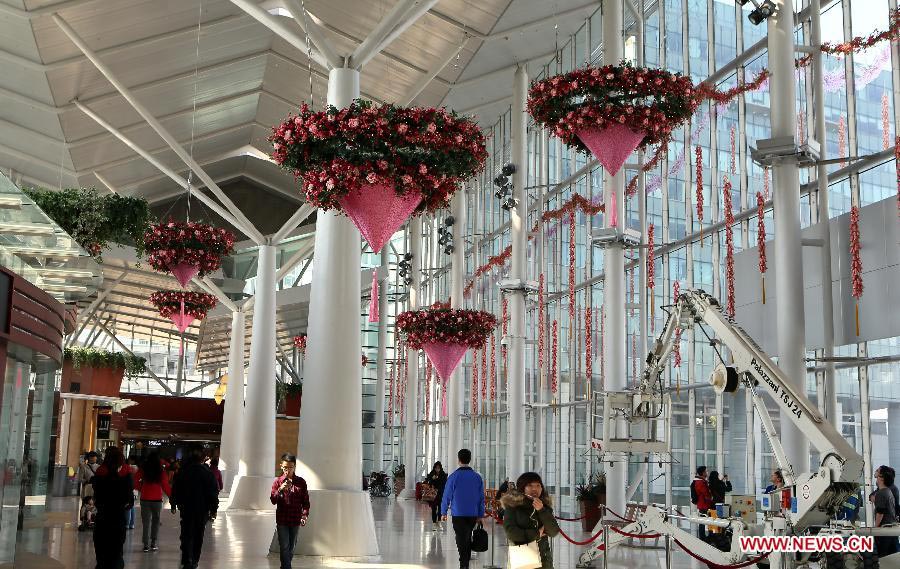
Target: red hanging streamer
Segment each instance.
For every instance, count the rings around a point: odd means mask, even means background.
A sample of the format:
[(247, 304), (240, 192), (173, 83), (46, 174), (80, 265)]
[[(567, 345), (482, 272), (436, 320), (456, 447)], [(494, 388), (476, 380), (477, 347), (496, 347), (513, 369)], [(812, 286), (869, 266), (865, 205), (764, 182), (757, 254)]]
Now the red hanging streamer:
[(762, 280), (762, 303), (766, 304), (765, 274), (767, 270), (766, 245), (766, 233), (764, 215), (764, 199), (762, 194), (757, 192), (756, 196), (757, 202), (757, 243), (759, 260), (758, 265)]
[(703, 247), (703, 220), (704, 216), (703, 207), (704, 202), (703, 191), (703, 166), (702, 149), (700, 145), (695, 146), (696, 166), (696, 173), (695, 177), (696, 183), (696, 213), (700, 228), (699, 231), (700, 241), (700, 246)]
[(864, 290), (864, 286), (862, 274), (862, 266), (860, 252), (861, 245), (860, 240), (859, 215), (859, 207), (853, 206), (850, 213), (850, 232), (851, 278), (852, 287), (851, 294), (856, 300), (856, 334), (858, 337), (860, 333), (859, 310), (859, 302)]
[(733, 214), (732, 201), (732, 185), (727, 176), (724, 178), (723, 193), (723, 201), (725, 224), (726, 252), (726, 265), (725, 269), (727, 286), (727, 313), (731, 318), (735, 318), (735, 285), (734, 262), (734, 245), (733, 226), (735, 219)]
[(889, 102), (887, 92), (882, 94), (882, 134), (883, 150), (887, 150), (890, 145), (890, 132), (889, 109)]
[[(680, 351), (681, 341), (681, 328), (677, 328), (675, 334), (675, 338), (673, 351), (674, 367), (679, 368), (682, 360)], [(673, 284), (673, 295), (672, 302), (677, 303), (680, 292), (680, 283), (677, 279)]]
[(546, 318), (544, 302), (545, 288), (545, 277), (542, 272), (539, 276), (538, 301), (538, 372), (543, 375), (545, 350), (546, 322)]
[(496, 333), (491, 335), (491, 346), (490, 369), (490, 391), (491, 409), (493, 414), (495, 409), (496, 393), (496, 380), (497, 376), (496, 371)]
[(486, 344), (481, 354), (481, 366), (482, 364), (481, 373), (481, 390), (482, 412), (483, 414), (485, 411), (485, 403), (487, 400), (487, 389), (490, 372), (488, 366), (488, 362), (487, 358), (488, 354), (488, 349)]
[(575, 309), (576, 301), (575, 297), (576, 265), (576, 258), (575, 241), (576, 237), (575, 214), (574, 208), (569, 215), (569, 268), (568, 273), (569, 283), (569, 320), (572, 325), (570, 327), (570, 337), (575, 328)]
[(847, 152), (846, 145), (846, 126), (845, 119), (842, 115), (839, 119), (838, 128), (838, 152), (840, 160), (840, 165), (842, 168), (846, 166), (846, 156)]
[(655, 254), (654, 241), (655, 229), (654, 224), (650, 223), (648, 227), (647, 232), (647, 257), (646, 261), (647, 287), (649, 290), (649, 300), (651, 331), (652, 331), (654, 322), (655, 304), (653, 291), (655, 287)]
[(556, 394), (558, 389), (557, 366), (558, 342), (558, 323), (555, 319), (552, 324), (552, 360), (550, 372), (551, 393)]
[(379, 293), (378, 272), (377, 268), (373, 269), (369, 309), (368, 322), (373, 323), (378, 322), (380, 317), (379, 310)]
[(588, 394), (591, 392), (593, 384), (593, 340), (592, 336), (593, 332), (592, 327), (593, 310), (590, 297), (591, 290), (588, 287), (587, 296), (588, 296), (586, 304), (584, 328), (585, 340), (585, 375)]
[(805, 114), (802, 110), (798, 112), (797, 121), (797, 136), (798, 144), (803, 144), (805, 140), (805, 134), (806, 134), (804, 126), (804, 114)]
[(425, 368), (425, 382), (424, 405), (424, 418), (426, 421), (430, 420), (431, 414), (431, 407), (430, 403), (431, 395), (431, 385), (433, 368), (430, 359), (426, 357)]
[(632, 377), (633, 385), (637, 386), (639, 382), (638, 377), (638, 368), (637, 363), (638, 359), (637, 342), (637, 334), (632, 334), (631, 337), (632, 363)]
[(474, 416), (477, 412), (477, 407), (479, 383), (478, 370), (479, 350), (475, 350), (473, 354), (472, 363), (472, 383), (470, 391), (471, 405), (470, 413)]

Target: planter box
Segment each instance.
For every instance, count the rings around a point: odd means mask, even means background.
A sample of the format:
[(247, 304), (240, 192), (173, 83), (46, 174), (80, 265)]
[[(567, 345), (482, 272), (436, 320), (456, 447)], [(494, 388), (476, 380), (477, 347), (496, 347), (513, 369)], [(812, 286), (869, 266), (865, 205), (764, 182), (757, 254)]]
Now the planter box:
[(283, 413), (288, 416), (293, 417), (299, 417), (300, 415), (302, 394), (295, 394), (286, 396), (283, 403)]
[(101, 396), (118, 397), (120, 393), (121, 385), (125, 372), (124, 368), (91, 367), (85, 366), (75, 369), (71, 362), (67, 361), (63, 367), (61, 386), (61, 392), (78, 393)]
[(582, 517), (581, 522), (583, 531), (588, 532), (592, 531), (602, 518), (602, 512), (601, 505), (605, 503), (605, 496), (602, 496), (600, 500), (595, 501), (591, 500), (579, 500), (578, 503)]

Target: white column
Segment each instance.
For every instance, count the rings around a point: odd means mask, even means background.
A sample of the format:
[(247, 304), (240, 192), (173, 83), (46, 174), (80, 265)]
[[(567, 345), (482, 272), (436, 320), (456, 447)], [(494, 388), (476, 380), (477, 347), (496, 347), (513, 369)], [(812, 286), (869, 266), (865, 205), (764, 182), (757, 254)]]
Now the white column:
[[(450, 295), (452, 308), (463, 308), (464, 304), (463, 291), (465, 275), (465, 259), (466, 247), (464, 239), (464, 232), (466, 225), (466, 215), (467, 193), (464, 185), (453, 197), (451, 204), (451, 211), (454, 221), (452, 232), (454, 248), (452, 256), (450, 276)], [(463, 410), (466, 374), (461, 364), (454, 372), (448, 387), (448, 441), (443, 460), (444, 467), (449, 468), (457, 462), (457, 453), (463, 445), (463, 430), (461, 414)]]
[(245, 399), (244, 390), (244, 352), (245, 312), (235, 310), (232, 314), (232, 322), (229, 355), (228, 375), (220, 450), (220, 469), (223, 475), (224, 489), (230, 493), (231, 485), (238, 472), (238, 466), (241, 453), (241, 438)]
[(383, 453), (385, 416), (384, 401), (387, 364), (386, 360), (387, 354), (387, 339), (389, 267), (390, 244), (383, 246), (381, 253), (381, 266), (379, 272), (379, 302), (378, 345), (376, 391), (375, 412), (374, 455), (374, 469), (381, 472), (384, 468), (384, 451)]
[[(352, 222), (344, 216), (320, 210), (317, 214), (317, 226), (315, 238), (315, 260), (308, 321), (308, 347), (298, 449), (298, 473), (307, 480), (313, 507), (308, 526), (302, 528), (295, 555), (332, 556), (377, 556), (378, 548), (374, 533), (374, 522), (369, 496), (362, 491), (362, 385), (360, 364), (360, 236)], [(359, 94), (359, 72), (349, 68), (332, 69), (329, 75), (328, 104), (345, 109)]]
[[(404, 490), (400, 494), (399, 499), (415, 499), (415, 478), (423, 468), (418, 459), (417, 417), (418, 409), (417, 403), (419, 372), (419, 356), (417, 350), (408, 350), (408, 377), (407, 382), (404, 439), (404, 459), (406, 474)], [(409, 295), (408, 310), (416, 310), (419, 306), (422, 277), (423, 229), (421, 217), (414, 217), (410, 223), (410, 252), (412, 256), (410, 263), (410, 274), (412, 281), (408, 288)]]
[[(777, 307), (776, 320), (778, 335), (778, 364), (799, 391), (806, 393), (805, 338), (799, 172), (796, 161), (787, 160), (773, 166), (774, 193), (776, 294)], [(771, 105), (770, 112), (772, 137), (796, 137), (793, 0), (774, 0), (779, 9), (768, 22), (769, 63), (772, 74), (770, 81)], [(795, 473), (806, 472), (809, 467), (809, 443), (782, 408), (780, 415), (782, 444)]]
[[(514, 78), (511, 129), (511, 157), (516, 170), (512, 177), (513, 195), (519, 202), (511, 212), (511, 241), (512, 251), (509, 278), (522, 284), (526, 278), (528, 194), (525, 188), (527, 181), (527, 121), (526, 106), (528, 79), (525, 67), (520, 65), (516, 70)], [(526, 427), (524, 410), (525, 398), (525, 291), (509, 292), (508, 381), (508, 407), (509, 413), (506, 467), (506, 472), (513, 481), (524, 471), (526, 450), (524, 440)]]
[(270, 499), (271, 484), (273, 479), (275, 466), (275, 354), (276, 350), (275, 323), (276, 310), (275, 301), (276, 270), (275, 247), (271, 245), (262, 245), (259, 250), (249, 367), (247, 375), (247, 388), (238, 474), (233, 483), (229, 505), (230, 509), (268, 510), (273, 508)]
[[(604, 250), (604, 264), (605, 280), (604, 301), (606, 324), (604, 340), (606, 391), (621, 391), (625, 389), (626, 368), (625, 289), (624, 249), (617, 244)], [(602, 33), (604, 40), (603, 64), (617, 64), (623, 59), (623, 0), (604, 1), (603, 8)], [(621, 514), (625, 511), (625, 492), (627, 484), (627, 464), (622, 456), (620, 460), (614, 461), (612, 466), (607, 465), (607, 505), (615, 512)], [(614, 191), (620, 224), (624, 224), (625, 217), (624, 172), (620, 170), (614, 177), (605, 172), (604, 193), (604, 204), (612, 204)], [(608, 226), (611, 216), (606, 214), (603, 222)], [(624, 424), (618, 420), (617, 427), (621, 434)]]

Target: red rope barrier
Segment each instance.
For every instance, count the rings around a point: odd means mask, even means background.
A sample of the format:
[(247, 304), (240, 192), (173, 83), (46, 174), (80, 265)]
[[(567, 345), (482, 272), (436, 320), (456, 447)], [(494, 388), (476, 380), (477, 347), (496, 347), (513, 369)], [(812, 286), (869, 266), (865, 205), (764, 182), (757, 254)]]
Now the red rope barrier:
[(633, 523), (635, 520), (630, 519), (626, 518), (607, 507), (604, 509), (609, 513), (621, 520), (629, 523)]
[(712, 569), (739, 569), (753, 565), (766, 558), (770, 555), (770, 552), (737, 564), (725, 565), (710, 561), (700, 556), (688, 548), (678, 540), (673, 538), (674, 542), (684, 551), (697, 560), (705, 564)]
[(629, 538), (644, 539), (651, 539), (661, 537), (661, 534), (657, 533), (649, 534), (636, 534), (624, 531), (614, 526), (610, 526), (612, 530), (619, 534)]
[(587, 517), (587, 514), (586, 514), (576, 518), (565, 518), (557, 516), (554, 516), (556, 520), (570, 522), (579, 521)]
[[(602, 529), (587, 540), (583, 541), (579, 541), (575, 540), (570, 537), (560, 528), (560, 533), (566, 540), (572, 544), (580, 546), (588, 545), (594, 541), (603, 534), (603, 529)], [(601, 549), (605, 550), (605, 543)]]

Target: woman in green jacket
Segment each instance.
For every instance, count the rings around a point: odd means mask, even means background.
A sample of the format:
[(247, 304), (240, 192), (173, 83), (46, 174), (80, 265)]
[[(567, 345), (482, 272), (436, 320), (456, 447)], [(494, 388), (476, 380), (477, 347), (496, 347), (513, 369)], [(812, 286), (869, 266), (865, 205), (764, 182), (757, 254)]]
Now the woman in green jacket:
[(560, 529), (553, 514), (552, 501), (546, 491), (539, 475), (533, 472), (528, 472), (521, 475), (516, 481), (515, 488), (511, 488), (501, 499), (505, 514), (503, 524), (509, 545), (522, 545), (537, 541), (543, 569), (553, 569), (552, 551), (549, 538), (554, 537), (559, 533)]

